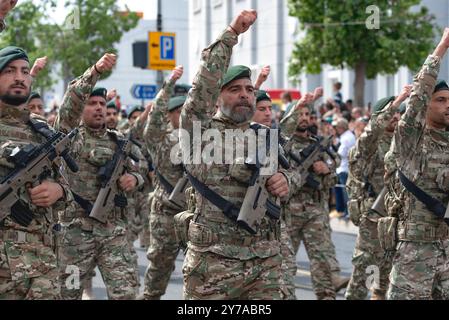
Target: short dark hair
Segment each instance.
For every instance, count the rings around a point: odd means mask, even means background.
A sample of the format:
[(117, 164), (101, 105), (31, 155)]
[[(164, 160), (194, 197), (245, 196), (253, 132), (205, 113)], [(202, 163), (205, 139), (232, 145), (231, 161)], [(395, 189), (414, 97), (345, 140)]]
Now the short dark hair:
[(338, 90), (340, 90), (342, 87), (342, 83), (341, 82), (338, 82), (334, 83), (335, 88)]

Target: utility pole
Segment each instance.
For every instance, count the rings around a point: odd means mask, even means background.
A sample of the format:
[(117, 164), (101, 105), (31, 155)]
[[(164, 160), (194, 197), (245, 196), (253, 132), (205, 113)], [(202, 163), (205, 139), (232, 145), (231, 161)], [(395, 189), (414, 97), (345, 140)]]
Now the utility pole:
[[(162, 31), (162, 1), (160, 0), (158, 0), (157, 5), (157, 31), (160, 32)], [(158, 70), (157, 73), (157, 84), (158, 90), (160, 90), (163, 84), (163, 74), (162, 70)]]

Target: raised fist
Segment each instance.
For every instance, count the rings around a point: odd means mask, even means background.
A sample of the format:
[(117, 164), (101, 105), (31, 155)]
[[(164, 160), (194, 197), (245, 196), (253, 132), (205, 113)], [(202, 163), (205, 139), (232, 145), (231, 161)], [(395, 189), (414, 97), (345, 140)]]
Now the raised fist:
[(257, 14), (256, 10), (244, 10), (240, 12), (240, 14), (231, 22), (230, 27), (230, 29), (239, 35), (247, 31), (250, 27), (255, 22), (257, 18)]
[(103, 72), (111, 71), (113, 67), (116, 63), (117, 57), (115, 54), (107, 53), (94, 65), (96, 66), (96, 70), (100, 73), (105, 73)]
[(48, 59), (45, 55), (45, 57), (37, 58), (30, 72), (30, 74), (32, 77), (36, 77), (40, 71), (42, 71), (45, 67), (48, 61)]
[(18, 1), (19, 0), (0, 0), (0, 18), (2, 18), (3, 19), (16, 5)]
[(303, 95), (299, 101), (297, 103), (296, 108), (301, 107), (310, 103), (314, 101), (313, 98), (314, 98), (314, 94), (307, 92), (307, 93)]
[(175, 81), (179, 80), (182, 76), (183, 74), (183, 70), (184, 70), (182, 65), (178, 65), (180, 66), (175, 67), (172, 72), (171, 77), (171, 79)]
[(107, 93), (107, 101), (110, 101), (114, 99), (117, 95), (117, 91), (116, 89), (112, 89), (113, 90), (109, 90)]
[(314, 95), (313, 100), (315, 101), (322, 97), (323, 95), (323, 88), (321, 87), (317, 87), (314, 91)]

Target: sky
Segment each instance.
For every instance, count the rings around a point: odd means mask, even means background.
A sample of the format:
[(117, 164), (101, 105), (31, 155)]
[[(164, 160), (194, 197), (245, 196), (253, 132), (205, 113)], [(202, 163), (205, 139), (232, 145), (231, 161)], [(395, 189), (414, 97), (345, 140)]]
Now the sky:
[[(123, 9), (127, 6), (132, 11), (144, 12), (144, 19), (155, 20), (157, 16), (157, 0), (118, 0), (117, 2), (119, 7)], [(58, 1), (58, 6), (55, 11), (50, 13), (50, 18), (59, 23), (62, 23), (68, 12), (66, 8), (64, 8), (64, 1)], [(36, 2), (41, 2), (38, 0), (32, 0)]]

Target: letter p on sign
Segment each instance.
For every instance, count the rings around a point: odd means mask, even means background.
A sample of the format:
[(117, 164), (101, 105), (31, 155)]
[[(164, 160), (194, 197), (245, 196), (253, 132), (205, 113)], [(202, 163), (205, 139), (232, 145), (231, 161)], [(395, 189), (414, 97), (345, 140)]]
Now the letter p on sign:
[(173, 60), (175, 55), (175, 52), (174, 37), (168, 36), (161, 36), (160, 42), (161, 46), (160, 47), (161, 51), (160, 54), (160, 58), (163, 60)]

